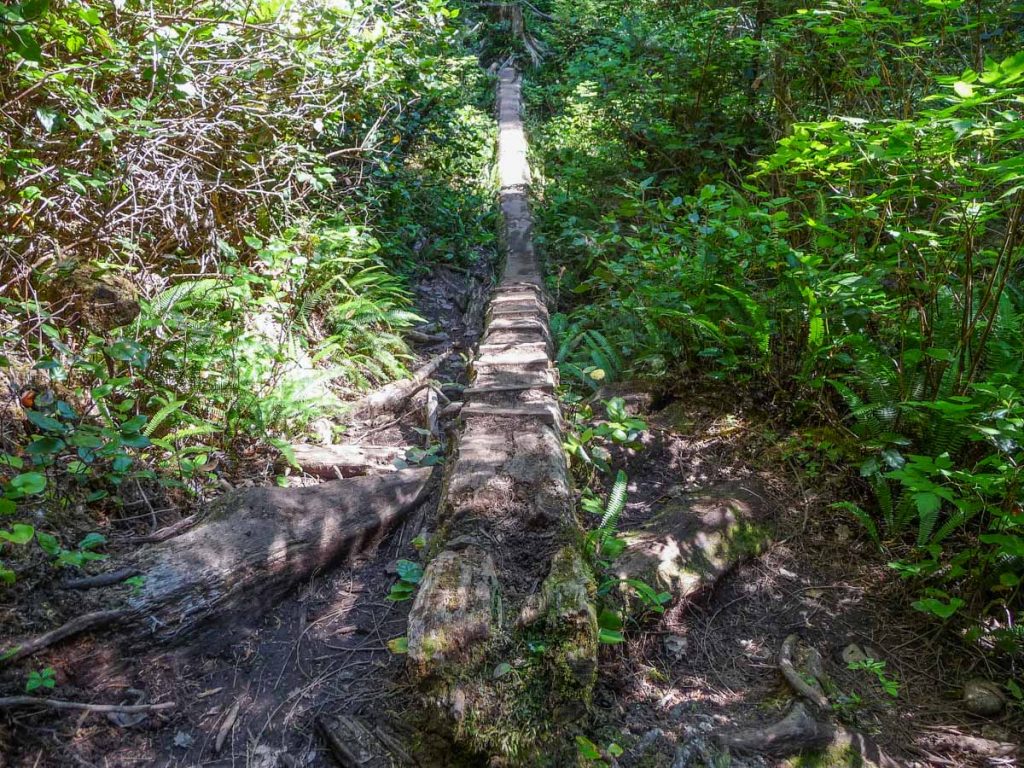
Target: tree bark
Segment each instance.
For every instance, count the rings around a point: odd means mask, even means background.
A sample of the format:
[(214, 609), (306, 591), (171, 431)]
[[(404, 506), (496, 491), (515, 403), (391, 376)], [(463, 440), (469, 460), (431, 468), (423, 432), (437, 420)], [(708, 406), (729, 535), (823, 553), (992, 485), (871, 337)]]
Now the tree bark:
[[(142, 580), (133, 586), (124, 607), (82, 615), (49, 632), (20, 641), (0, 655), (0, 663), (11, 663), (79, 634), (119, 626), (132, 635), (160, 642), (201, 641), (206, 652), (233, 641), (236, 621), (242, 614), (250, 618), (276, 603), (290, 588), (316, 571), (349, 561), (378, 543), (429, 495), (432, 468), (402, 469), (385, 475), (339, 480), (302, 488), (254, 488), (231, 493), (217, 501), (203, 523), (174, 539), (146, 548), (129, 558), (128, 568)], [(113, 584), (108, 589), (124, 589), (123, 585)]]

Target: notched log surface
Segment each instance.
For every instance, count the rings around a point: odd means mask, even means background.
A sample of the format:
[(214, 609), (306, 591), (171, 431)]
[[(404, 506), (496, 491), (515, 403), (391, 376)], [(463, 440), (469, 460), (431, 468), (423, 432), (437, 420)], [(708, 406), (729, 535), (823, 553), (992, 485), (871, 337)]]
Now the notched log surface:
[[(465, 425), (455, 448), (439, 515), (439, 551), (428, 564), (409, 619), (409, 659), (429, 699), (453, 725), (456, 737), (483, 751), (527, 760), (567, 720), (579, 716), (589, 704), (596, 674), (597, 624), (593, 602), (593, 577), (580, 552), (580, 528), (576, 518), (562, 443), (560, 410), (553, 392), (558, 380), (551, 358), (551, 338), (539, 267), (532, 241), (527, 189), (530, 178), (520, 112), (520, 85), (515, 71), (505, 69), (499, 87), (499, 167), (507, 265), (489, 304), (484, 332), (461, 413)], [(494, 674), (514, 661), (518, 663), (515, 674)], [(531, 658), (528, 647), (546, 649)]]

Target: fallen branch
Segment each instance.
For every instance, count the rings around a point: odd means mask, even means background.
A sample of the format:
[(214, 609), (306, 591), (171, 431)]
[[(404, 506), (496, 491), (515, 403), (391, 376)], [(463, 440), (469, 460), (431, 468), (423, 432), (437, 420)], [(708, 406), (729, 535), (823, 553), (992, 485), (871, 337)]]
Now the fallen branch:
[(448, 358), (451, 352), (447, 351), (436, 356), (423, 366), (415, 371), (409, 378), (396, 381), (389, 384), (354, 403), (352, 412), (359, 415), (369, 416), (391, 411), (401, 408), (414, 394), (427, 385), (427, 381), (441, 366)]
[(131, 611), (121, 609), (92, 612), (75, 618), (55, 629), (16, 644), (0, 655), (0, 666), (9, 664), (36, 653), (61, 641), (85, 632), (109, 627), (130, 618)]
[(167, 702), (156, 704), (123, 705), (109, 704), (93, 704), (28, 696), (12, 696), (10, 697), (0, 697), (0, 709), (33, 706), (41, 706), (59, 710), (76, 710), (102, 714), (107, 713), (130, 714), (167, 710), (175, 707), (175, 702)]
[(80, 590), (96, 588), (114, 585), (122, 582), (126, 579), (139, 574), (139, 569), (130, 567), (96, 575), (68, 580), (60, 584), (60, 589), (71, 590)]
[(296, 444), (292, 446), (295, 461), (306, 473), (326, 479), (333, 479), (339, 475), (344, 478), (373, 473), (395, 471), (394, 460), (404, 456), (406, 449), (402, 447), (349, 445), (332, 445), (320, 446), (304, 444)]

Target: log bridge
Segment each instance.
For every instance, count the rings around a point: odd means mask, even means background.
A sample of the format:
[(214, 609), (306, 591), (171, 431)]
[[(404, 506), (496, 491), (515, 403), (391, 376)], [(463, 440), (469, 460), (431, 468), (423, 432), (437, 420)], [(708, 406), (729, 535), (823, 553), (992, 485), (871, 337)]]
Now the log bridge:
[(598, 628), (593, 600), (594, 578), (583, 556), (581, 528), (577, 519), (562, 442), (561, 415), (555, 392), (557, 378), (540, 266), (534, 248), (529, 204), (530, 172), (522, 112), (521, 83), (517, 70), (507, 66), (499, 72), (498, 96), (500, 199), (506, 260), (502, 277), (491, 298), (462, 413), (463, 423), (444, 484), (433, 553), (409, 617), (409, 661), (428, 698), (462, 743), (491, 755), (528, 763), (546, 741), (587, 710), (596, 677)]

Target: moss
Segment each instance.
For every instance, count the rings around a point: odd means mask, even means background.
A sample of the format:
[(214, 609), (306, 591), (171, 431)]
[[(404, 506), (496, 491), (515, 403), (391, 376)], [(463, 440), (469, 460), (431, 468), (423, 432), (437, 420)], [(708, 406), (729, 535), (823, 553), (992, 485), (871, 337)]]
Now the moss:
[(867, 768), (870, 764), (866, 763), (858, 753), (847, 745), (838, 745), (823, 751), (809, 753), (790, 759), (784, 763), (785, 768)]

